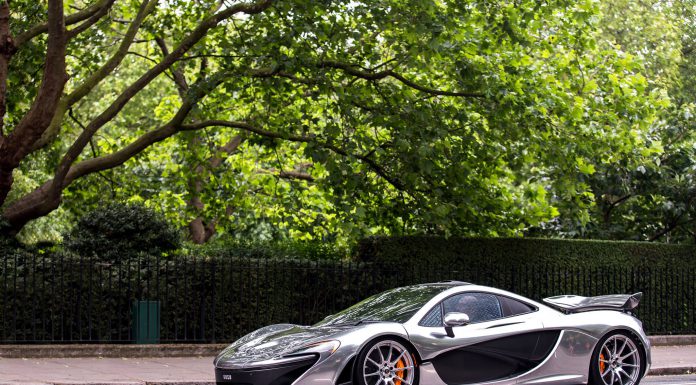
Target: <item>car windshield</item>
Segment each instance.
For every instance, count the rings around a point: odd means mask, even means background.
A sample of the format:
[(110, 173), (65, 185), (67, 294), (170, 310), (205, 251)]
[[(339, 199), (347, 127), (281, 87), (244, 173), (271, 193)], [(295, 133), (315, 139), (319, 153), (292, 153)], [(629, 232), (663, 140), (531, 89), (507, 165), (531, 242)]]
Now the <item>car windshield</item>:
[(447, 285), (420, 285), (418, 286), (410, 286), (398, 288), (386, 291), (368, 298), (338, 313), (328, 316), (323, 320), (316, 324), (316, 326), (321, 326), (341, 324), (356, 324), (362, 322), (380, 322), (385, 321), (400, 322), (404, 322), (411, 318), (421, 307), (437, 294), (451, 287)]

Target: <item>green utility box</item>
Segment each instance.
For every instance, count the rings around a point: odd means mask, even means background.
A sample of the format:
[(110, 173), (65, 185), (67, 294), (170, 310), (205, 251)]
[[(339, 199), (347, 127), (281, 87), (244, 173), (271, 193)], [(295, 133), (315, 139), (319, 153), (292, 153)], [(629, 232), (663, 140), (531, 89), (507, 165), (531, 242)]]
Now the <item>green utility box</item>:
[(160, 301), (134, 300), (132, 309), (133, 321), (133, 337), (136, 344), (154, 344), (159, 343), (160, 335)]

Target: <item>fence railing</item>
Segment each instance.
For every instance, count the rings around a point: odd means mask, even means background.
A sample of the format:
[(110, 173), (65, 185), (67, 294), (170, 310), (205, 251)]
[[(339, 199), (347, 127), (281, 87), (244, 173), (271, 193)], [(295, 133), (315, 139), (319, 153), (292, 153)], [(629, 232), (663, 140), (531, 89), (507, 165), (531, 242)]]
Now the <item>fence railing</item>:
[(637, 266), (629, 267), (535, 266), (531, 265), (473, 266), (402, 266), (330, 261), (323, 262), (234, 259), (224, 260), (188, 257), (166, 258), (146, 258), (106, 264), (93, 258), (74, 258), (52, 254), (26, 258), (15, 256), (0, 256), (0, 343), (75, 343), (79, 342), (128, 343), (134, 341), (132, 307), (135, 300), (160, 300), (161, 316), (160, 337), (162, 342), (228, 342), (261, 326), (274, 323), (311, 324), (372, 294), (397, 286), (450, 279), (467, 281), (506, 289), (536, 300), (549, 296), (562, 294), (595, 295), (643, 291), (644, 295), (637, 312), (649, 334), (674, 334), (695, 333), (696, 284), (694, 268)]

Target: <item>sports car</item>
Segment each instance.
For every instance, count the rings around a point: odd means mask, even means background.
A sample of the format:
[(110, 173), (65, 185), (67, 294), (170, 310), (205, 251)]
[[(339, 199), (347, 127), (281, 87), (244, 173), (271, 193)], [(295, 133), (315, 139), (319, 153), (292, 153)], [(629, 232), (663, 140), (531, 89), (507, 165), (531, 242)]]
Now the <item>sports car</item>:
[(586, 297), (569, 295), (547, 298), (541, 303), (503, 290), (461, 282), (448, 281), (396, 288), (370, 297), (311, 326), (280, 324), (264, 327), (244, 336), (222, 351), (214, 361), (217, 382), (236, 385), (385, 385), (541, 384), (637, 385), (650, 368), (650, 345), (640, 322), (632, 313), (640, 301), (641, 294)]

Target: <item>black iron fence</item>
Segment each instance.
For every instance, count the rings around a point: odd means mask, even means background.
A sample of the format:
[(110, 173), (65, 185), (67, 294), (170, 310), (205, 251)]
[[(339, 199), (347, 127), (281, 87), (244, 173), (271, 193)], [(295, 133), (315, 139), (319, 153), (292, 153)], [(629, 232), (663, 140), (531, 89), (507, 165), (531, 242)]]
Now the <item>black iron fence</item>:
[(210, 259), (198, 257), (156, 258), (147, 257), (116, 263), (104, 263), (94, 259), (51, 254), (34, 257), (4, 256), (0, 260), (0, 343), (65, 343), (88, 342), (126, 343), (135, 341), (133, 330), (133, 302), (137, 300), (160, 301), (160, 337), (162, 342), (227, 342), (263, 325), (275, 323), (311, 324), (374, 293), (397, 286), (450, 279), (467, 281), (506, 289), (536, 300), (557, 294), (595, 295), (643, 291), (644, 297), (637, 312), (649, 334), (682, 334), (695, 332), (696, 282), (693, 268), (640, 266), (628, 267), (613, 266), (597, 267), (535, 265), (469, 266), (451, 266), (382, 264), (235, 259)]

